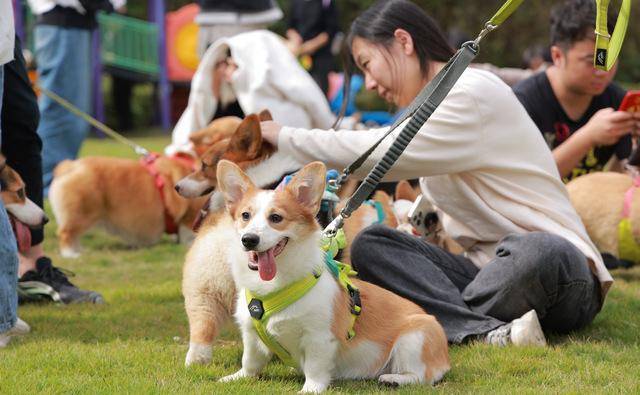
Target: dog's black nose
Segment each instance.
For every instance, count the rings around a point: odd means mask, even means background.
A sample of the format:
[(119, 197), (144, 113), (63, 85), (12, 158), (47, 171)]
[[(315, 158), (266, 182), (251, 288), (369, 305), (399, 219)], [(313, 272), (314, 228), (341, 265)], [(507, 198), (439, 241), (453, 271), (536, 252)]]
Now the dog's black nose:
[(174, 187), (174, 188), (178, 194), (179, 192), (180, 194), (180, 189), (181, 189), (179, 185), (177, 183)]
[(49, 222), (49, 218), (45, 215), (46, 216), (43, 216), (42, 224), (43, 226), (47, 224)]
[(241, 240), (243, 245), (246, 249), (250, 250), (254, 248), (259, 244), (260, 240), (259, 236), (257, 234), (247, 233), (242, 236)]

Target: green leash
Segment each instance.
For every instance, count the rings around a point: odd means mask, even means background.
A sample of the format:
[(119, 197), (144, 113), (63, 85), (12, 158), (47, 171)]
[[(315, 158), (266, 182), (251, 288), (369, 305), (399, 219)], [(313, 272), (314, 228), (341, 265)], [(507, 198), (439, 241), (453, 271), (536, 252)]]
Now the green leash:
[(601, 70), (608, 71), (613, 67), (618, 57), (627, 31), (630, 13), (631, 4), (631, 0), (622, 0), (621, 8), (618, 17), (613, 33), (610, 35), (607, 24), (608, 18), (608, 9), (610, 4), (610, 0), (596, 0), (596, 8), (597, 10), (595, 32), (596, 36), (596, 43), (594, 57), (594, 67)]

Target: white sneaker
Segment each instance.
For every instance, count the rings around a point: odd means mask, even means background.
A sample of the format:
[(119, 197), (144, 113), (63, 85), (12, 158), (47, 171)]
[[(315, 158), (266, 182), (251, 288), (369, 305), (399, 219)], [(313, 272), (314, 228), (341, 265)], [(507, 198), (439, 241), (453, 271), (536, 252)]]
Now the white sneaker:
[(24, 335), (30, 332), (30, 326), (25, 322), (19, 318), (17, 318), (16, 322), (12, 328), (5, 332), (0, 334), (0, 348), (3, 348), (7, 346), (12, 336), (17, 336)]
[(485, 339), (486, 343), (501, 346), (505, 346), (510, 343), (519, 346), (546, 346), (546, 339), (543, 332), (535, 310), (531, 310), (519, 318), (488, 333)]

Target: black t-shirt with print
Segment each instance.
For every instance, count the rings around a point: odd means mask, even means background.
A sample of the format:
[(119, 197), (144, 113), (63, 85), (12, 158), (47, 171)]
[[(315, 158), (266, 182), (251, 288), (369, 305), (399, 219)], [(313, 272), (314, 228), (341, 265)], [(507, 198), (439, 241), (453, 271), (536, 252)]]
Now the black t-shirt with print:
[[(571, 120), (567, 115), (554, 94), (549, 80), (545, 72), (541, 72), (517, 84), (513, 89), (516, 95), (525, 108), (531, 118), (541, 131), (550, 149), (554, 149), (563, 142), (573, 133), (585, 125), (598, 110), (609, 107), (618, 109), (626, 92), (614, 83), (610, 84), (600, 96), (594, 97), (588, 108), (579, 120)], [(599, 146), (592, 149), (565, 180), (569, 180), (583, 174), (602, 170), (604, 166), (614, 154), (620, 159), (624, 159), (629, 156), (632, 148), (631, 137), (627, 135), (619, 140), (616, 144), (609, 146)]]

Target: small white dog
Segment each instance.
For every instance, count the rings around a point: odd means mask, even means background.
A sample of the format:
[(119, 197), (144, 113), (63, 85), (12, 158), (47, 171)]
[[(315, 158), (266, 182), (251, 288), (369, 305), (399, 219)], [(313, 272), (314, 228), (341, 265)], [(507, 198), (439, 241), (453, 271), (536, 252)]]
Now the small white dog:
[[(237, 235), (224, 251), (230, 258), (232, 275), (239, 291), (235, 316), (242, 332), (244, 350), (241, 370), (220, 380), (229, 381), (258, 375), (271, 358), (272, 352), (261, 339), (258, 328), (263, 329), (267, 337), (280, 348), (279, 356), (284, 352), (291, 363), (305, 374), (305, 382), (301, 392), (323, 392), (335, 378), (352, 379), (377, 378), (381, 382), (393, 385), (438, 382), (450, 368), (446, 335), (437, 320), (415, 304), (379, 287), (356, 279), (351, 280), (359, 290), (363, 307), (353, 326), (351, 298), (326, 266), (324, 252), (320, 247), (321, 231), (315, 219), (325, 187), (325, 166), (319, 162), (309, 164), (296, 174), (286, 187), (277, 191), (259, 190), (241, 169), (231, 162), (224, 160), (218, 164), (217, 173), (218, 184), (224, 195)], [(270, 310), (268, 300), (307, 281), (311, 285), (283, 307)], [(355, 337), (347, 336), (351, 329), (355, 329)], [(261, 328), (253, 321), (262, 321)]]

